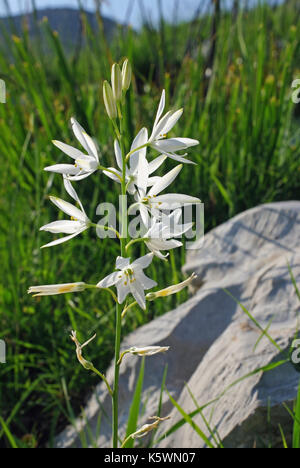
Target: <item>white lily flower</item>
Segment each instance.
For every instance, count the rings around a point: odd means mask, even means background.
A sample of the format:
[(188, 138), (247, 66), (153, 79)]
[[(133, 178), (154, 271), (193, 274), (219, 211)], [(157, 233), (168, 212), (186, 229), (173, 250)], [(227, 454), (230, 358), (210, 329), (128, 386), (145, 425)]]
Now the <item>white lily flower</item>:
[(103, 288), (108, 288), (113, 285), (116, 286), (118, 294), (118, 302), (122, 304), (130, 292), (142, 309), (146, 308), (145, 294), (144, 291), (154, 287), (158, 284), (144, 274), (143, 270), (149, 266), (153, 258), (153, 254), (148, 254), (130, 263), (130, 258), (118, 257), (116, 261), (116, 268), (118, 271), (109, 275), (98, 283), (96, 287)]
[(175, 125), (183, 113), (183, 108), (176, 111), (169, 111), (162, 117), (165, 106), (165, 90), (163, 90), (151, 136), (148, 141), (148, 145), (174, 160), (184, 163), (196, 164), (184, 157), (188, 154), (180, 155), (176, 154), (177, 151), (180, 151), (199, 144), (198, 140), (187, 138), (166, 138), (168, 133)]
[(175, 167), (165, 175), (157, 180), (147, 193), (149, 174), (149, 164), (146, 159), (140, 158), (139, 160), (137, 178), (137, 185), (138, 189), (135, 195), (136, 202), (129, 208), (129, 212), (132, 212), (133, 208), (136, 207), (140, 210), (141, 218), (144, 225), (149, 229), (150, 223), (150, 219), (149, 212), (156, 218), (160, 219), (162, 211), (167, 210), (171, 211), (191, 204), (201, 203), (201, 201), (197, 198), (182, 194), (173, 193), (169, 194), (159, 195), (161, 191), (168, 187), (175, 179), (181, 170), (183, 166), (182, 164)]
[[(129, 168), (126, 164), (126, 172), (125, 177), (128, 193), (132, 195), (136, 192), (137, 177), (139, 158), (146, 158), (146, 147), (138, 150), (132, 154), (129, 160)], [(115, 139), (114, 147), (116, 162), (119, 170), (112, 167), (108, 168), (110, 171), (103, 171), (104, 174), (116, 182), (121, 183), (123, 163), (122, 160), (122, 153), (118, 141)], [(147, 129), (143, 128), (139, 133), (133, 142), (130, 151), (132, 152), (136, 149), (142, 146), (147, 142), (148, 136)], [(151, 162), (149, 164), (149, 175), (156, 171), (166, 159), (166, 155), (161, 155)], [(158, 177), (149, 177), (147, 182), (149, 187), (157, 181)]]
[(71, 120), (72, 129), (76, 138), (87, 152), (87, 154), (85, 154), (81, 151), (71, 146), (57, 140), (53, 140), (53, 144), (70, 157), (75, 160), (74, 164), (57, 164), (44, 168), (45, 171), (58, 173), (62, 174), (70, 180), (80, 180), (86, 178), (97, 170), (99, 166), (99, 157), (97, 148), (93, 140), (73, 117)]
[(60, 233), (68, 234), (68, 236), (58, 239), (43, 246), (41, 248), (49, 247), (60, 244), (69, 240), (78, 235), (90, 227), (91, 223), (85, 212), (76, 192), (68, 180), (64, 179), (65, 186), (68, 192), (80, 205), (80, 209), (69, 203), (57, 197), (50, 196), (50, 200), (60, 209), (65, 213), (71, 217), (71, 220), (61, 220), (50, 223), (41, 227), (39, 231), (47, 231), (55, 234)]
[(163, 260), (170, 254), (163, 255), (160, 251), (165, 251), (174, 249), (183, 245), (181, 241), (175, 240), (174, 237), (178, 237), (182, 235), (192, 228), (193, 223), (187, 223), (181, 226), (179, 222), (181, 215), (181, 209), (177, 209), (167, 216), (162, 216), (162, 221), (152, 220), (152, 225), (145, 235), (145, 243), (148, 248), (154, 255)]
[(85, 290), (86, 286), (85, 282), (79, 282), (75, 283), (57, 284), (51, 285), (47, 285), (33, 286), (28, 288), (28, 294), (34, 294), (33, 298), (34, 297), (41, 296), (48, 296), (53, 295), (64, 294), (74, 292), (81, 292)]

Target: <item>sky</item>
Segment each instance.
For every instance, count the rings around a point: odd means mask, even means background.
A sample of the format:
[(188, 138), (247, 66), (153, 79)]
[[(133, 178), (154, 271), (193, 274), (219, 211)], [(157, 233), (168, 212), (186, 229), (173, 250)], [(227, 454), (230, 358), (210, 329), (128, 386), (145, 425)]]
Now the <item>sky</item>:
[[(137, 28), (142, 24), (142, 10), (141, 6), (144, 5), (147, 15), (151, 15), (151, 18), (155, 23), (159, 17), (159, 2), (162, 5), (163, 14), (166, 20), (172, 21), (181, 20), (187, 20), (192, 19), (200, 5), (205, 9), (212, 0), (160, 0), (125, 0), (104, 0), (102, 11), (103, 15), (107, 16), (121, 23), (128, 23)], [(13, 14), (17, 14), (31, 11), (32, 0), (0, 0), (0, 17), (6, 14), (5, 2), (7, 1)], [(38, 9), (49, 7), (72, 7), (76, 8), (78, 5), (78, 0), (34, 0)], [(94, 6), (94, 0), (80, 0), (86, 9), (93, 10)], [(223, 4), (225, 3), (230, 4), (233, 0), (222, 0)], [(250, 3), (254, 3), (256, 0), (250, 0)]]
[[(142, 17), (141, 6), (143, 3), (148, 14), (150, 14), (154, 22), (159, 17), (158, 0), (105, 0), (102, 9), (102, 14), (123, 23), (128, 22), (125, 18), (128, 18), (128, 12), (130, 12), (129, 22), (132, 26), (136, 27), (140, 26)], [(174, 8), (177, 4), (175, 16), (181, 19), (188, 19), (192, 18), (199, 4), (202, 3), (204, 6), (210, 0), (161, 0), (164, 17), (169, 20), (174, 20)], [(66, 6), (75, 8), (79, 5), (77, 0), (35, 0), (38, 9), (49, 7), (64, 7)], [(9, 6), (13, 14), (17, 14), (27, 12), (31, 10), (31, 0), (8, 0)], [(94, 0), (83, 0), (82, 3), (86, 9), (93, 10), (94, 6)], [(0, 16), (6, 15), (5, 0), (0, 0)]]
[[(142, 10), (141, 6), (144, 5), (147, 15), (151, 15), (153, 22), (156, 22), (159, 17), (159, 9), (158, 4), (161, 3), (163, 12), (165, 19), (170, 21), (183, 20), (187, 20), (192, 19), (200, 4), (204, 10), (212, 0), (161, 0), (161, 2), (158, 0), (104, 0), (102, 11), (103, 15), (107, 16), (121, 23), (129, 23), (134, 27), (140, 27), (142, 20)], [(31, 11), (32, 0), (0, 0), (0, 17), (6, 14), (5, 2), (7, 2), (13, 14), (17, 14)], [(38, 9), (49, 7), (72, 7), (76, 8), (78, 5), (78, 0), (35, 0)], [(82, 3), (86, 9), (93, 10), (94, 6), (94, 0), (82, 0)], [(231, 0), (223, 0), (223, 5), (224, 3), (230, 4)], [(130, 12), (129, 21), (128, 20), (128, 12)], [(251, 4), (256, 0), (250, 0)]]

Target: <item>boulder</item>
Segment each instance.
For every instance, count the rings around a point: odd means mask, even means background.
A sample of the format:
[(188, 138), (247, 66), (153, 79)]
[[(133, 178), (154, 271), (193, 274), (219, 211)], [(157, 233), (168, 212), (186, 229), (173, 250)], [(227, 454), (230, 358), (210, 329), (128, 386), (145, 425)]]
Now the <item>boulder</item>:
[[(164, 368), (168, 365), (166, 388), (187, 413), (194, 411), (196, 403), (201, 406), (210, 403), (203, 412), (213, 430), (217, 432), (226, 447), (249, 447), (269, 444), (280, 445), (279, 423), (289, 440), (291, 429), (291, 418), (282, 403), (291, 404), (297, 393), (299, 375), (289, 361), (267, 372), (253, 372), (260, 368), (287, 359), (287, 352), (296, 332), (300, 303), (293, 286), (288, 268), (288, 262), (299, 285), (300, 278), (300, 202), (279, 202), (260, 206), (244, 212), (206, 234), (202, 247), (188, 251), (185, 273), (197, 272), (198, 277), (193, 287), (194, 295), (185, 304), (144, 326), (125, 338), (122, 347), (153, 345), (170, 346), (168, 353), (146, 358), (143, 400), (147, 403), (139, 424), (144, 424), (148, 417), (156, 414), (158, 405)], [(76, 420), (76, 428), (68, 427), (57, 439), (57, 447), (80, 446), (79, 430), (84, 430), (90, 443), (92, 434), (97, 445), (101, 447), (109, 446), (111, 434), (110, 420), (101, 416), (101, 435), (97, 434), (97, 425), (99, 414), (111, 414), (110, 400), (104, 385), (100, 383), (85, 409), (85, 418)], [(140, 358), (126, 355), (121, 367), (120, 382), (120, 432), (123, 437), (126, 430), (126, 422), (139, 370)], [(205, 447), (204, 443), (190, 426), (186, 424), (168, 437), (161, 440), (157, 445), (161, 447)], [(182, 418), (169, 401), (168, 395), (164, 392), (162, 411), (163, 416), (170, 414), (172, 418), (160, 425), (160, 435)], [(275, 347), (241, 308), (241, 303), (276, 342)], [(193, 419), (204, 433), (215, 443), (199, 412)], [(113, 380), (113, 365), (106, 373), (109, 382)]]

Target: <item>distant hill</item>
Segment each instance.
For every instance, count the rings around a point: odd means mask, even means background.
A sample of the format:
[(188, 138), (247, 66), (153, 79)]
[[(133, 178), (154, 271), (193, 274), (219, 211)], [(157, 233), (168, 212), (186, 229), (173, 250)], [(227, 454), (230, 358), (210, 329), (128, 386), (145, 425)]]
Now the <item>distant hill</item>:
[[(0, 18), (0, 38), (2, 26), (10, 33), (19, 34), (24, 23), (28, 25), (29, 29), (29, 33), (32, 38), (37, 37), (36, 19), (39, 23), (46, 16), (52, 29), (58, 32), (64, 46), (67, 50), (74, 46), (79, 40), (82, 28), (81, 24), (80, 13), (78, 9), (66, 8), (48, 8), (46, 9), (37, 10), (36, 16), (32, 13), (24, 15), (17, 15), (10, 18)], [(102, 16), (103, 21), (104, 31), (108, 39), (112, 36), (116, 28), (117, 23), (110, 19)], [(94, 30), (98, 27), (97, 22), (96, 13), (85, 12), (92, 29)]]

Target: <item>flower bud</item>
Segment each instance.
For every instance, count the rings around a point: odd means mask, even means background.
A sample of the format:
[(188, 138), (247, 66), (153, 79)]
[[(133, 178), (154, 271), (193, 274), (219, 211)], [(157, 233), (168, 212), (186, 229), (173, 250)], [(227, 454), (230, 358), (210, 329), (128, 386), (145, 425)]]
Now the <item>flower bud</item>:
[(112, 89), (110, 85), (107, 81), (104, 81), (103, 88), (103, 97), (107, 113), (110, 119), (114, 120), (117, 116), (117, 112), (116, 101), (115, 101)]
[(161, 421), (164, 421), (170, 419), (170, 416), (162, 418), (157, 416), (153, 417), (148, 418), (155, 421), (154, 422), (150, 424), (146, 424), (144, 425), (139, 429), (135, 432), (130, 435), (131, 438), (134, 439), (143, 437), (149, 433), (151, 431), (157, 429), (158, 426)]
[(49, 285), (33, 286), (28, 289), (28, 294), (34, 294), (34, 296), (32, 297), (39, 296), (46, 296), (76, 292), (81, 292), (85, 290), (87, 285), (83, 282), (78, 282), (76, 283), (71, 283), (61, 284)]
[(126, 59), (123, 64), (122, 71), (122, 87), (125, 92), (129, 89), (131, 82), (132, 74), (132, 70), (131, 65), (128, 59)]
[(124, 356), (129, 353), (135, 355), (142, 356), (151, 356), (159, 353), (163, 353), (169, 350), (170, 346), (162, 346), (164, 347), (158, 346), (147, 346), (143, 347), (132, 347), (122, 353), (117, 364), (120, 365), (122, 361)]
[(121, 99), (122, 95), (122, 75), (121, 70), (119, 65), (115, 63), (112, 67), (111, 79), (112, 85), (112, 89), (115, 100), (118, 101)]
[(131, 347), (129, 350), (130, 353), (134, 355), (143, 356), (151, 356), (155, 354), (165, 352), (169, 350), (169, 346), (163, 346), (165, 347), (157, 346), (148, 346), (144, 347)]
[(159, 297), (165, 297), (179, 292), (190, 284), (197, 276), (194, 272), (189, 278), (182, 282), (164, 289), (156, 292), (148, 293), (145, 298), (149, 301), (152, 301)]

